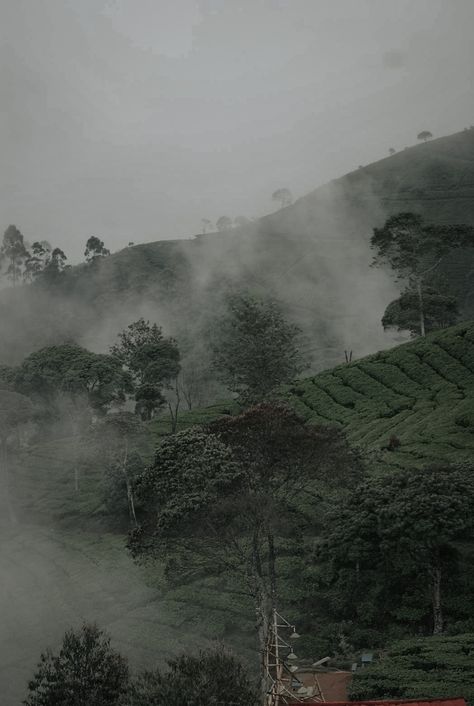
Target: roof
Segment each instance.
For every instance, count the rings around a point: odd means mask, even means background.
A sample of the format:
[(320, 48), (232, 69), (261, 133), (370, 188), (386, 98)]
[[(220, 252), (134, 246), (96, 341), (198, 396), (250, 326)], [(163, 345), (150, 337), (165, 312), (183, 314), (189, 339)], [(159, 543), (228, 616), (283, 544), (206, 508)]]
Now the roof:
[[(439, 706), (463, 706), (467, 706), (466, 701), (462, 696), (455, 696), (449, 699), (383, 699), (379, 701), (326, 701), (324, 706), (391, 706), (391, 704), (411, 704), (411, 706)], [(321, 706), (321, 701), (304, 701), (305, 706)], [(300, 706), (295, 703), (288, 706)]]

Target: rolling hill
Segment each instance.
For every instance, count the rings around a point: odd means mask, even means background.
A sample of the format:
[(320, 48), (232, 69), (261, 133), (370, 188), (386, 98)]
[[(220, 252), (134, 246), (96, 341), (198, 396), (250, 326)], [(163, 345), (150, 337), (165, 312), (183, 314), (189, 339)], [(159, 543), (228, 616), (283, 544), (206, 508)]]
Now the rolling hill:
[[(184, 328), (194, 337), (219, 308), (224, 294), (231, 287), (242, 287), (278, 298), (292, 320), (299, 322), (307, 336), (316, 371), (342, 362), (344, 349), (352, 349), (357, 357), (394, 345), (394, 337), (383, 333), (379, 322), (386, 305), (397, 295), (398, 288), (388, 274), (369, 268), (372, 256), (368, 245), (373, 226), (381, 225), (388, 215), (403, 210), (413, 210), (438, 223), (474, 223), (474, 129), (413, 146), (370, 165), (364, 166), (298, 199), (294, 204), (230, 232), (200, 235), (188, 240), (169, 240), (133, 246), (91, 264), (74, 267), (48, 289), (37, 285), (0, 292), (0, 362), (14, 363), (32, 350), (56, 340), (73, 339), (95, 350), (104, 350), (121, 328), (142, 315), (157, 321), (179, 338)], [(455, 252), (448, 261), (444, 273), (460, 302), (464, 318), (474, 317), (474, 255), (470, 252)]]

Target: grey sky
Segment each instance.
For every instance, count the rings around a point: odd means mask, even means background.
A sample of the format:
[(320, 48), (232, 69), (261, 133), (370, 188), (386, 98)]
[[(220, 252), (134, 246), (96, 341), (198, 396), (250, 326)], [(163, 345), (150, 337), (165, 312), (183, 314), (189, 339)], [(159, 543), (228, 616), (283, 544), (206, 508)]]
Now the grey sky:
[(465, 0), (0, 0), (2, 115), (0, 125), (2, 215), (0, 229), (14, 222), (30, 241), (46, 238), (77, 260), (89, 235), (100, 235), (113, 250), (132, 242), (187, 236), (199, 231), (202, 216), (214, 220), (222, 214), (260, 216), (274, 208), (269, 195), (278, 187), (289, 185), (296, 197), (345, 172), (386, 155), (389, 147), (401, 148), (415, 142), (418, 131), (429, 128), (438, 137), (474, 123), (473, 44), (474, 1)]

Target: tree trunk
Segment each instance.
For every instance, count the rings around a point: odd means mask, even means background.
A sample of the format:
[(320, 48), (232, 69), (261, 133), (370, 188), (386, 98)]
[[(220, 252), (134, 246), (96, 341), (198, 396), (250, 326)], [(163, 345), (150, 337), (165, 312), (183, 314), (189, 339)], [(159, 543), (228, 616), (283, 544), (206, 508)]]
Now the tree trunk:
[(178, 380), (176, 378), (175, 385), (175, 402), (173, 407), (170, 401), (168, 405), (170, 415), (171, 425), (171, 432), (174, 434), (177, 430), (178, 418), (180, 403), (180, 393), (178, 384)]
[(136, 528), (138, 525), (135, 509), (132, 485), (128, 476), (127, 470), (128, 452), (128, 439), (125, 442), (124, 456), (122, 462), (122, 471), (125, 479), (127, 495), (127, 499), (130, 523)]
[(3, 479), (3, 488), (5, 500), (9, 518), (11, 524), (17, 524), (17, 518), (11, 500), (10, 490), (8, 460), (7, 439), (3, 438), (0, 442), (1, 446), (0, 450), (1, 464), (1, 468)]
[(419, 305), (420, 327), (420, 332), (422, 337), (425, 337), (426, 333), (425, 332), (425, 324), (424, 305), (421, 279), (417, 279), (417, 289)]
[(444, 625), (442, 608), (441, 597), (441, 589), (442, 573), (439, 560), (432, 571), (432, 596), (433, 618), (433, 634), (438, 635), (442, 633)]

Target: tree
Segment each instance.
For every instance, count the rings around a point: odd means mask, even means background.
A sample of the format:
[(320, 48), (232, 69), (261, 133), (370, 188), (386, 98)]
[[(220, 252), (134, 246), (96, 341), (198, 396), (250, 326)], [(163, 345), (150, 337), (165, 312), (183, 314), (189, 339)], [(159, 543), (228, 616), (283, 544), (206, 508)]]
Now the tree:
[(389, 153), (392, 157), (396, 152), (396, 150), (395, 149), (391, 147), (389, 150)]
[(408, 212), (403, 212), (388, 218), (382, 228), (374, 228), (370, 247), (377, 252), (372, 264), (378, 266), (389, 265), (398, 279), (408, 283), (408, 292), (415, 293), (418, 301), (419, 334), (426, 335), (424, 294), (426, 286), (430, 286), (434, 275), (445, 257), (455, 248), (474, 246), (474, 227), (465, 225), (434, 225), (426, 224), (420, 215)]
[(382, 611), (387, 609), (386, 603), (394, 596), (400, 597), (414, 589), (421, 604), (418, 618), (422, 627), (431, 607), (431, 627), (433, 634), (440, 634), (444, 628), (443, 605), (443, 584), (454, 571), (459, 558), (459, 543), (473, 536), (474, 486), (473, 469), (469, 467), (441, 467), (422, 469), (413, 468), (370, 479), (354, 490), (344, 507), (339, 507), (329, 524), (329, 554), (333, 559), (334, 576), (350, 595), (349, 599), (355, 607), (359, 598), (366, 602), (380, 601)]
[(31, 251), (28, 258), (25, 263), (24, 277), (26, 281), (32, 281), (36, 279), (43, 279), (49, 284), (57, 280), (59, 276), (66, 268), (67, 255), (59, 248), (51, 249), (51, 246), (45, 241), (33, 243)]
[(32, 404), (28, 397), (7, 389), (0, 389), (0, 469), (2, 481), (2, 492), (5, 499), (11, 523), (16, 522), (16, 517), (11, 503), (10, 490), (9, 447), (9, 443), (11, 436), (17, 432), (20, 427), (33, 419), (34, 413), (34, 409)]
[(292, 381), (304, 368), (304, 360), (298, 346), (300, 331), (297, 326), (287, 322), (276, 302), (269, 299), (258, 299), (249, 295), (239, 294), (228, 297), (226, 313), (217, 320), (213, 328), (213, 339), (211, 343), (214, 367), (223, 382), (246, 403), (258, 402), (268, 396), (280, 385)]
[(144, 672), (131, 683), (129, 694), (123, 706), (183, 706), (188, 703), (194, 706), (258, 706), (256, 692), (240, 662), (233, 655), (222, 650), (207, 650), (200, 652), (197, 656), (183, 655), (168, 662), (168, 671), (164, 672), (157, 670)]
[(31, 252), (29, 252), (25, 264), (23, 276), (26, 281), (33, 281), (44, 269), (48, 260), (48, 257), (51, 253), (51, 246), (45, 241), (40, 242), (36, 240), (31, 247)]
[(94, 353), (74, 344), (65, 344), (57, 346), (50, 346), (35, 352), (26, 358), (16, 372), (15, 378), (18, 389), (41, 402), (45, 418), (64, 417), (69, 420), (72, 434), (74, 438), (73, 454), (74, 462), (74, 490), (79, 491), (78, 451), (81, 435), (90, 422), (91, 414), (104, 415), (111, 407), (123, 405), (127, 394), (133, 391), (130, 375), (122, 369), (120, 362), (110, 355)]
[(149, 420), (166, 402), (163, 391), (170, 388), (171, 384), (175, 382), (180, 370), (180, 353), (176, 342), (173, 338), (164, 336), (162, 330), (157, 324), (153, 324), (142, 318), (131, 324), (118, 335), (119, 342), (110, 348), (110, 353), (131, 374), (135, 389), (136, 411), (144, 421)]
[(86, 243), (86, 247), (84, 253), (87, 262), (90, 262), (102, 257), (110, 256), (110, 251), (105, 246), (103, 241), (96, 236), (91, 236)]
[(110, 355), (94, 353), (74, 344), (64, 344), (40, 349), (26, 358), (16, 371), (16, 383), (20, 391), (42, 399), (51, 405), (61, 397), (66, 396), (80, 404), (81, 398), (85, 398), (89, 407), (98, 414), (104, 414), (111, 406), (124, 404), (126, 398), (126, 394), (132, 390), (130, 374), (123, 370), (120, 361)]
[(293, 201), (293, 197), (291, 191), (286, 187), (284, 188), (280, 188), (273, 192), (272, 196), (272, 200), (279, 202), (281, 208), (291, 205)]
[(24, 238), (22, 234), (16, 226), (10, 225), (4, 233), (3, 240), (0, 249), (0, 264), (7, 263), (6, 275), (12, 282), (14, 287), (20, 278), (22, 273), (22, 268), (24, 263), (28, 257), (28, 251), (24, 242)]
[(212, 226), (213, 225), (211, 220), (206, 218), (202, 218), (201, 220), (202, 228), (202, 233), (205, 234), (210, 230), (211, 230)]
[(204, 576), (219, 576), (242, 589), (253, 602), (262, 664), (262, 691), (266, 688), (263, 666), (263, 656), (268, 635), (271, 612), (278, 599), (278, 561), (280, 541), (283, 537), (290, 554), (300, 547), (312, 513), (307, 507), (319, 499), (322, 488), (344, 478), (347, 483), (358, 470), (358, 461), (339, 430), (307, 425), (295, 412), (280, 404), (265, 404), (251, 409), (237, 417), (218, 420), (203, 430), (192, 428), (165, 439), (157, 450), (154, 462), (138, 481), (137, 489), (145, 510), (141, 527), (130, 535), (130, 547), (136, 557), (151, 556), (166, 560), (168, 577), (189, 580)]
[[(425, 334), (454, 325), (457, 321), (459, 313), (457, 301), (455, 297), (443, 294), (430, 287), (426, 287), (423, 293), (424, 321)], [(391, 302), (386, 309), (382, 319), (384, 329), (408, 330), (414, 336), (419, 335), (420, 331), (419, 308), (419, 299), (418, 294), (407, 288), (399, 298)]]
[(144, 464), (139, 453), (140, 446), (146, 438), (147, 430), (137, 417), (129, 412), (117, 412), (101, 418), (92, 427), (90, 437), (95, 449), (95, 453), (100, 455), (102, 464), (105, 460), (106, 472), (105, 483), (107, 492), (105, 500), (115, 514), (124, 509), (128, 515), (130, 526), (136, 527), (138, 523), (136, 514), (134, 486), (135, 479), (144, 469)]
[(219, 232), (223, 232), (228, 231), (232, 228), (232, 220), (230, 217), (226, 216), (222, 216), (217, 219), (216, 224), (217, 229)]
[(425, 142), (433, 137), (432, 133), (430, 131), (424, 130), (417, 135), (417, 139), (419, 140), (423, 140)]
[(353, 682), (350, 688), (350, 697), (354, 700), (390, 699), (421, 699), (447, 697), (460, 693), (470, 704), (474, 699), (474, 667), (472, 657), (474, 650), (474, 634), (462, 634), (449, 637), (445, 636), (404, 640), (391, 645), (382, 658), (366, 668), (355, 673)]
[(65, 633), (59, 653), (55, 654), (49, 649), (41, 655), (35, 675), (28, 685), (29, 694), (23, 703), (28, 706), (117, 706), (119, 699), (126, 694), (129, 682), (129, 671), (126, 659), (110, 646), (110, 638), (95, 625), (84, 624), (80, 630), (69, 630)]

